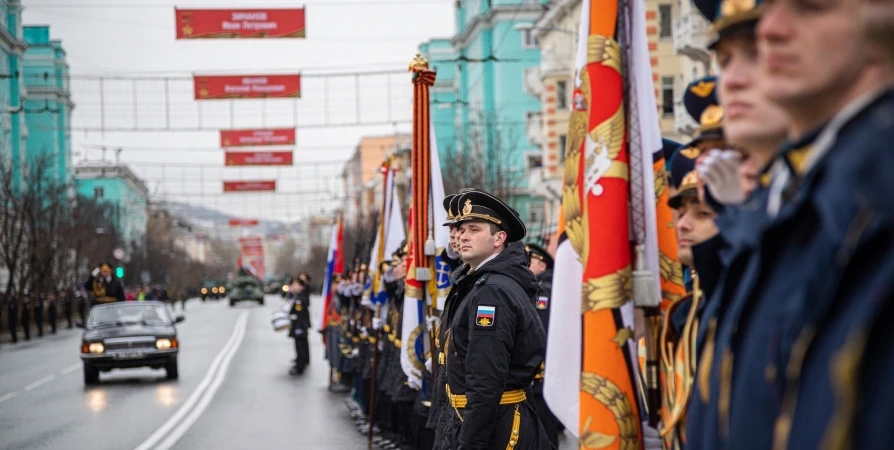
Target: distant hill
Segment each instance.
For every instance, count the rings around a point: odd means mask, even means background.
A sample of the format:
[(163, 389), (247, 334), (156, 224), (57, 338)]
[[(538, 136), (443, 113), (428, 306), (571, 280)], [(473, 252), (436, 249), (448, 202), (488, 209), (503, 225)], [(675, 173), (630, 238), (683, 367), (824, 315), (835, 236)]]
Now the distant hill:
[[(165, 202), (164, 207), (173, 215), (179, 217), (186, 221), (193, 227), (210, 231), (215, 229), (219, 231), (228, 229), (228, 220), (236, 217), (224, 213), (220, 211), (203, 207), (198, 205), (173, 202)], [(258, 226), (251, 230), (261, 235), (271, 237), (282, 234), (287, 233), (287, 225), (279, 221), (265, 220), (261, 219)]]

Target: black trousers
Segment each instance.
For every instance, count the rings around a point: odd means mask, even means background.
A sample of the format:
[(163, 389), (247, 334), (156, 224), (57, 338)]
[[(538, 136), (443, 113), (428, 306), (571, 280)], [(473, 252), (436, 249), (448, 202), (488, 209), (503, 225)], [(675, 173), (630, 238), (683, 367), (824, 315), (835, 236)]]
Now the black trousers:
[(31, 340), (31, 311), (27, 309), (23, 309), (22, 314), (22, 324), (25, 340)]
[(52, 334), (57, 334), (57, 305), (53, 302), (49, 307), (48, 314), (48, 318)]
[(293, 337), (296, 354), (295, 368), (299, 373), (303, 372), (310, 362), (309, 345), (306, 332), (302, 335)]
[(42, 337), (44, 333), (43, 326), (44, 316), (44, 312), (42, 307), (34, 309), (34, 317), (38, 330), (38, 337)]
[(546, 432), (546, 434), (551, 444), (556, 448), (558, 448), (559, 425), (560, 423), (558, 420), (549, 409), (542, 394), (540, 395), (535, 394), (533, 397), (535, 409)]

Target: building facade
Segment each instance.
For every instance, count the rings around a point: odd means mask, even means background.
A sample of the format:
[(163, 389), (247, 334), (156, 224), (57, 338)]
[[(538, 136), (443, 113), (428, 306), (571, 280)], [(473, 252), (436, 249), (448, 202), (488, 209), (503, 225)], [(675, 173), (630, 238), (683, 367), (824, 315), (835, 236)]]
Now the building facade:
[(68, 184), (71, 180), (71, 139), (70, 132), (72, 111), (74, 107), (69, 88), (69, 70), (64, 49), (60, 40), (50, 40), (50, 30), (48, 26), (25, 26), (24, 31), (24, 38), (28, 47), (25, 53), (22, 73), (27, 92), (25, 100), (25, 116), (28, 133), (26, 149), (28, 167), (32, 168), (39, 164), (46, 164), (51, 179), (60, 184)]
[(456, 53), (449, 39), (432, 39), (419, 46), (419, 52), (429, 63), (431, 69), (437, 73), (435, 84), (430, 88), (431, 114), (441, 167), (455, 160), (456, 152), (457, 127), (455, 122), (458, 110), (461, 105), (457, 100), (458, 96), (456, 85)]
[(75, 189), (79, 196), (95, 199), (100, 202), (111, 204), (111, 215), (109, 219), (116, 227), (131, 250), (138, 248), (145, 248), (147, 228), (149, 192), (144, 183), (125, 165), (79, 165), (74, 168)]
[(697, 127), (696, 122), (689, 116), (682, 104), (683, 91), (690, 82), (711, 73), (711, 57), (707, 47), (710, 24), (699, 12), (690, 0), (680, 0), (677, 4), (677, 15), (674, 21), (673, 32), (674, 50), (680, 57), (680, 70), (676, 84), (678, 88), (675, 100), (674, 121), (676, 131), (690, 137)]
[(410, 146), (411, 136), (404, 134), (388, 136), (363, 137), (357, 146), (355, 152), (346, 162), (342, 172), (345, 191), (345, 197), (342, 210), (346, 228), (368, 225), (376, 208), (376, 190), (371, 188), (380, 180), (381, 176), (380, 168), (386, 157), (397, 149)]
[(542, 201), (530, 195), (528, 180), (528, 171), (541, 165), (541, 149), (527, 140), (525, 126), (528, 117), (540, 111), (540, 98), (526, 89), (523, 75), (540, 64), (540, 49), (532, 31), (519, 27), (537, 19), (544, 11), (546, 0), (463, 0), (456, 2), (455, 15), (457, 33), (451, 40), (457, 59), (456, 67), (457, 113), (455, 118), (457, 161), (461, 161), (458, 176), (453, 177), (448, 167), (443, 169), (446, 178), (462, 178), (461, 185), (478, 187), (493, 191), (514, 207), (529, 226), (529, 234), (538, 234), (542, 223)]
[(27, 137), (23, 99), (26, 92), (22, 73), (22, 62), (27, 46), (23, 38), (22, 15), (22, 5), (20, 0), (0, 0), (0, 76), (0, 125), (0, 155), (5, 166), (11, 167), (15, 183), (20, 185), (25, 152), (25, 141)]

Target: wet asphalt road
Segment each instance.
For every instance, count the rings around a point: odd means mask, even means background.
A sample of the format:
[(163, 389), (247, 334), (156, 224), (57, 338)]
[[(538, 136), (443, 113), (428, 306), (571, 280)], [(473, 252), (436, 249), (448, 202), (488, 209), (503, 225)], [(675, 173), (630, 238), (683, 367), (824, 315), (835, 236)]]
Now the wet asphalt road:
[(312, 364), (302, 378), (287, 375), (294, 352), (292, 342), (282, 333), (275, 333), (269, 323), (270, 313), (280, 304), (280, 296), (268, 296), (263, 307), (244, 302), (231, 309), (224, 301), (188, 302), (185, 322), (177, 325), (181, 345), (178, 382), (165, 380), (163, 370), (141, 369), (118, 370), (101, 374), (101, 384), (89, 387), (84, 386), (79, 353), (81, 329), (61, 330), (58, 335), (0, 348), (0, 449), (114, 449), (118, 450), (181, 449), (366, 449), (366, 439), (356, 432), (341, 395), (327, 392), (328, 365), (322, 358), (322, 344), (318, 333), (311, 333)]

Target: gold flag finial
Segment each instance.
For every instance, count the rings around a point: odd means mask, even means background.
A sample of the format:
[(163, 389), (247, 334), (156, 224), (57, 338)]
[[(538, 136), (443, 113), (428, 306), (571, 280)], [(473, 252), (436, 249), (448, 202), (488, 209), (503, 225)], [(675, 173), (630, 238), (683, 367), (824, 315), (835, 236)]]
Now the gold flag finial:
[(418, 72), (429, 69), (429, 64), (427, 60), (417, 53), (414, 59), (410, 62), (409, 67), (409, 71), (414, 72)]

